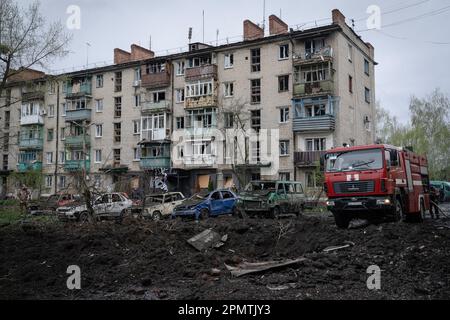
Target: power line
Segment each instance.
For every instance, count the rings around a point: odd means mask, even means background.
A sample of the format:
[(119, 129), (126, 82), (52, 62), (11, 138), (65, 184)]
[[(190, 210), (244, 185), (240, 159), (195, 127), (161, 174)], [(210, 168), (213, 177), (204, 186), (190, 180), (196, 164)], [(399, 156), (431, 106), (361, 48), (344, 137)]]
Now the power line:
[[(389, 10), (382, 12), (381, 16), (382, 15), (383, 16), (397, 12), (411, 8), (431, 1), (432, 0), (424, 0), (419, 2), (418, 2), (404, 6), (398, 7), (400, 8), (390, 9)], [(365, 17), (363, 18), (356, 19), (353, 21), (358, 22), (368, 19)]]
[(400, 40), (410, 40), (423, 42), (432, 44), (441, 45), (450, 45), (450, 42), (440, 42), (427, 40), (423, 40), (413, 39), (405, 37), (397, 36), (390, 34), (380, 30), (374, 30), (377, 32), (388, 37)]

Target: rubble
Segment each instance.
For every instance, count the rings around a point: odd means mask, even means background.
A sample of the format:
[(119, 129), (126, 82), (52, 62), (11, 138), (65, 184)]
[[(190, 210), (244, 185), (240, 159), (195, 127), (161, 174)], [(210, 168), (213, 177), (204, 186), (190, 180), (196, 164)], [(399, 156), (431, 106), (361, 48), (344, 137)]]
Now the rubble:
[(276, 261), (258, 262), (254, 263), (244, 262), (235, 267), (225, 264), (226, 268), (230, 271), (233, 276), (238, 277), (249, 274), (256, 273), (278, 268), (284, 267), (302, 262), (306, 260), (305, 258), (297, 258), (299, 259), (292, 260)]

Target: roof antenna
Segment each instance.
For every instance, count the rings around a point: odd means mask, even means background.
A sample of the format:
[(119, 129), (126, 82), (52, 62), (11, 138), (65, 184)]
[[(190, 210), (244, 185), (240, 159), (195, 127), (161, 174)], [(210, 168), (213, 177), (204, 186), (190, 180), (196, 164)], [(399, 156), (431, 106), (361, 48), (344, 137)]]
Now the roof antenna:
[(352, 29), (356, 28), (355, 27), (355, 20), (353, 19), (351, 19), (352, 25)]
[(152, 38), (150, 34), (149, 39), (149, 50), (153, 49), (152, 48)]
[(188, 34), (189, 44), (191, 44), (192, 36), (192, 30), (193, 32), (192, 27), (190, 27), (189, 30)]
[(203, 44), (205, 41), (205, 13), (204, 9), (202, 13), (203, 19)]
[(217, 29), (216, 34), (216, 46), (218, 46), (219, 40), (219, 29)]
[(263, 24), (262, 28), (265, 33), (266, 19), (265, 21), (266, 11), (266, 2), (267, 1), (263, 0)]

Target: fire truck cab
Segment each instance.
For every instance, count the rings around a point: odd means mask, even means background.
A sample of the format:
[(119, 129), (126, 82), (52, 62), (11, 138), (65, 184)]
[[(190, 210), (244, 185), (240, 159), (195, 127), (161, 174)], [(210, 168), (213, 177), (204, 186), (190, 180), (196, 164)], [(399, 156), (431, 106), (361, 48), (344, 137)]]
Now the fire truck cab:
[(422, 221), (426, 211), (430, 209), (430, 202), (429, 193), (430, 189), (427, 162), (426, 157), (417, 155), (409, 150), (388, 145), (366, 145), (368, 146), (345, 147), (328, 150), (321, 162), (325, 172), (325, 180), (324, 187), (328, 197), (327, 205), (329, 210), (333, 213), (338, 228), (347, 228), (352, 218), (363, 218), (371, 220), (378, 220), (388, 218), (400, 221), (407, 219), (411, 220)]

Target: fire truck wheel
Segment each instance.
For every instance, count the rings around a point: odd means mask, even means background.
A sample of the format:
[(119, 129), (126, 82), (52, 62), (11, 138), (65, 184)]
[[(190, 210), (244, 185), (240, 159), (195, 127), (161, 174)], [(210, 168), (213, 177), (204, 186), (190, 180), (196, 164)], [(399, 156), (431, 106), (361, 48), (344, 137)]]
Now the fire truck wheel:
[(335, 222), (338, 228), (343, 229), (347, 229), (349, 225), (351, 219), (347, 216), (343, 214), (338, 212), (334, 212), (333, 214), (335, 219)]
[(394, 212), (395, 217), (395, 221), (398, 222), (402, 222), (404, 221), (404, 217), (403, 210), (401, 203), (399, 199), (397, 199), (395, 209), (395, 214)]

